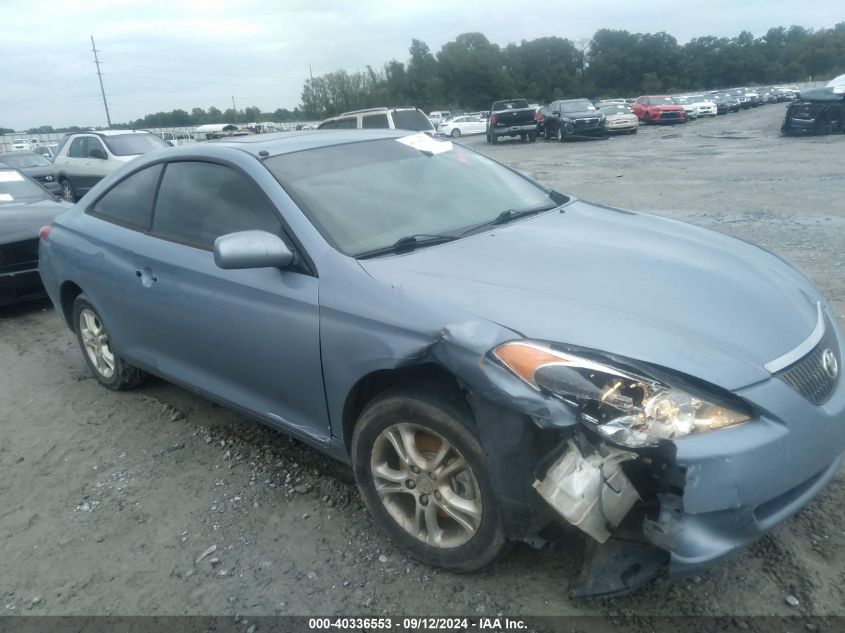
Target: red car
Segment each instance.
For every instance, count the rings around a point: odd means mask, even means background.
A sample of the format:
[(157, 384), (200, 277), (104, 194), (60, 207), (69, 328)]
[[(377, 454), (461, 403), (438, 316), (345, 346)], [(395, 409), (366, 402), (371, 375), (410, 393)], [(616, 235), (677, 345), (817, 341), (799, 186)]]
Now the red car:
[(658, 123), (669, 123), (686, 122), (685, 108), (676, 102), (671, 96), (661, 95), (654, 95), (652, 96), (641, 96), (632, 104), (633, 112), (642, 121), (647, 124)]

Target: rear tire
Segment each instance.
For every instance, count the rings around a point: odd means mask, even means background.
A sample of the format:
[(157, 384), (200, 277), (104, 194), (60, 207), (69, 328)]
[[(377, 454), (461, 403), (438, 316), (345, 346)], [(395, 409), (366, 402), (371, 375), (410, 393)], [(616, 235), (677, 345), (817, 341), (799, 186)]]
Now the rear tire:
[(110, 390), (124, 390), (132, 388), (143, 382), (146, 376), (142, 371), (124, 361), (113, 349), (108, 332), (97, 311), (84, 293), (76, 297), (73, 306), (73, 326), (87, 366), (99, 383)]
[(76, 203), (76, 195), (74, 190), (70, 182), (65, 178), (60, 179), (61, 192), (61, 196), (64, 201), (71, 203)]
[(439, 388), (431, 389), (399, 387), (382, 394), (365, 409), (356, 425), (351, 446), (352, 463), (357, 484), (365, 503), (375, 522), (398, 545), (424, 563), (459, 572), (477, 571), (495, 561), (506, 549), (507, 545), (483, 451), (472, 430), (474, 423), (458, 398), (451, 398)]
[(533, 132), (528, 134), (528, 142), (530, 143), (534, 143), (536, 140), (537, 136), (536, 132)]
[(491, 144), (495, 145), (498, 143), (498, 139), (496, 134), (494, 133), (496, 132), (491, 132), (490, 136), (490, 140)]

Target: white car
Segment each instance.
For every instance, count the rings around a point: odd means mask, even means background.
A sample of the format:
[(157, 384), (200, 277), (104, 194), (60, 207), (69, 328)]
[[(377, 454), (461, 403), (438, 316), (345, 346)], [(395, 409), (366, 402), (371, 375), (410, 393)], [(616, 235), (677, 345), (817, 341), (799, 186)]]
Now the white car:
[(696, 120), (698, 117), (698, 107), (691, 101), (690, 97), (684, 96), (678, 96), (673, 98), (677, 104), (683, 106), (685, 111), (685, 117), (687, 121)]
[(170, 147), (161, 137), (148, 131), (132, 130), (106, 130), (89, 132), (68, 134), (61, 141), (53, 162), (54, 171), (62, 191), (62, 197), (68, 202), (75, 202), (103, 178), (137, 156), (155, 150)]
[(187, 132), (183, 132), (163, 131), (157, 134), (165, 141), (169, 143), (173, 146), (177, 146), (195, 143), (197, 141)]
[(436, 127), (440, 123), (445, 121), (451, 118), (451, 115), (450, 111), (433, 111), (429, 113), (428, 117), (432, 123)]
[(688, 102), (697, 107), (697, 116), (700, 117), (709, 116), (716, 117), (718, 113), (717, 108), (717, 104), (701, 95), (688, 97)]
[(439, 133), (456, 138), (463, 135), (482, 134), (486, 132), (486, 121), (478, 116), (467, 115), (453, 118), (439, 124), (437, 128)]

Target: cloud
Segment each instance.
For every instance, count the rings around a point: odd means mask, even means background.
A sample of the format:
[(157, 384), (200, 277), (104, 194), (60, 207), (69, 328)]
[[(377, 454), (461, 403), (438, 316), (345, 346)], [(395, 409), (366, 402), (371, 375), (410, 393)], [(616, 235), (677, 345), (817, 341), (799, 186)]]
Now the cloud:
[(689, 5), (672, 0), (652, 0), (645, 7), (616, 0), (593, 0), (587, 10), (575, 10), (575, 5), (561, 4), (553, 11), (542, 13), (539, 5), (492, 0), (460, 2), (441, 0), (416, 1), (376, 0), (360, 3), (314, 0), (236, 0), (0, 0), (0, 24), (4, 24), (0, 52), (3, 63), (3, 98), (0, 102), (0, 126), (22, 129), (38, 125), (105, 125), (105, 119), (88, 36), (94, 35), (101, 57), (104, 82), (113, 121), (129, 121), (151, 112), (194, 107), (230, 107), (232, 95), (240, 108), (254, 104), (266, 110), (296, 106), (311, 63), (315, 76), (340, 68), (362, 70), (368, 65), (379, 67), (393, 57), (404, 62), (412, 37), (426, 41), (434, 52), (461, 32), (480, 31), (501, 45), (553, 34), (586, 43), (597, 29), (606, 27), (641, 32), (667, 31), (682, 42), (699, 35), (733, 36), (746, 29), (761, 35), (769, 27), (796, 23), (812, 28), (829, 27), (842, 20), (839, 0), (814, 0), (812, 16), (793, 0), (748, 0), (742, 4), (726, 0), (713, 0), (690, 20)]

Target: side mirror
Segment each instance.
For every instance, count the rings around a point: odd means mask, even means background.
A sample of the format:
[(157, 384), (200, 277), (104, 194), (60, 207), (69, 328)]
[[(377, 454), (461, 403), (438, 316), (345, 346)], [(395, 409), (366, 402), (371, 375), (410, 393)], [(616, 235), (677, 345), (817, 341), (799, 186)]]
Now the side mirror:
[(107, 156), (105, 152), (99, 148), (96, 148), (89, 150), (89, 157), (99, 159), (106, 160)]
[(168, 146), (173, 147), (174, 145), (175, 144), (171, 141), (164, 141), (166, 142)]
[(246, 230), (223, 235), (217, 238), (214, 243), (214, 259), (217, 266), (223, 269), (246, 269), (272, 267), (283, 269), (291, 265), (294, 260), (294, 254), (280, 237), (265, 231), (257, 230)]

